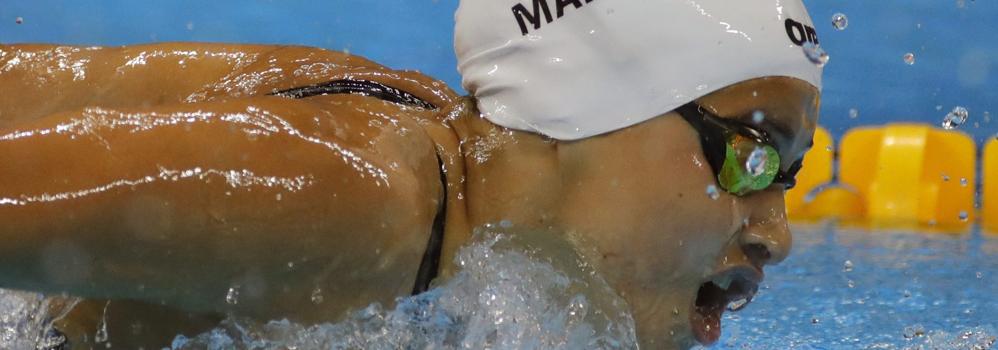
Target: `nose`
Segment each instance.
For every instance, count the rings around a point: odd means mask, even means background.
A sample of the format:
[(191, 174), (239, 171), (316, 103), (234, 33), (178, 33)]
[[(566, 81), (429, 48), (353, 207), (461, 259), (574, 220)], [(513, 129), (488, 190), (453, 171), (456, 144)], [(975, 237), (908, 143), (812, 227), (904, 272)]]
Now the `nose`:
[(771, 264), (776, 264), (782, 261), (789, 255), (792, 244), (792, 237), (787, 219), (784, 197), (784, 191), (780, 189), (772, 189), (759, 193), (745, 203), (749, 211), (739, 242), (744, 253), (755, 265), (760, 266)]

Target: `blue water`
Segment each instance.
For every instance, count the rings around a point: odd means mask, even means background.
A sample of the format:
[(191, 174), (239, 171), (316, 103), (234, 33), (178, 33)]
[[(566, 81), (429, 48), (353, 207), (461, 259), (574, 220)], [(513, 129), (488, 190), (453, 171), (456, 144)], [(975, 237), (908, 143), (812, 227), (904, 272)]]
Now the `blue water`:
[[(355, 0), (267, 1), (219, 0), (136, 1), (128, 0), (87, 1), (35, 0), (5, 0), (0, 8), (0, 42), (49, 42), (92, 45), (117, 45), (159, 41), (208, 41), (310, 45), (360, 54), (393, 67), (418, 69), (459, 89), (460, 81), (452, 48), (453, 14), (458, 0), (393, 0), (359, 1)], [(962, 129), (981, 141), (998, 133), (998, 90), (993, 88), (998, 68), (998, 20), (998, 0), (892, 0), (870, 1), (806, 0), (824, 47), (832, 56), (826, 68), (821, 122), (836, 134), (854, 126), (899, 121), (915, 121), (939, 124), (946, 112), (959, 105), (970, 109), (971, 119)], [(843, 31), (834, 30), (829, 20), (836, 11), (848, 15), (850, 25)], [(908, 52), (915, 54), (915, 65), (906, 65), (901, 58)], [(848, 110), (857, 109), (860, 117), (851, 120)], [(23, 24), (15, 24), (15, 17), (23, 17)]]
[(766, 281), (753, 303), (740, 313), (727, 314), (723, 324), (724, 334), (715, 349), (973, 349), (973, 345), (994, 346), (998, 328), (998, 237), (985, 238), (978, 234), (955, 236), (908, 233), (873, 232), (827, 227), (797, 227), (794, 234), (795, 242), (793, 254), (783, 264), (767, 269)]

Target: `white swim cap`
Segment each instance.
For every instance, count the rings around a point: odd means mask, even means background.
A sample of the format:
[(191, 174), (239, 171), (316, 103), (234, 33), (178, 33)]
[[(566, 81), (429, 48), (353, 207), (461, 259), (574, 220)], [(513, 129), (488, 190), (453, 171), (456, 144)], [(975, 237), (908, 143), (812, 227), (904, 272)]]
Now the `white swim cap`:
[(510, 128), (537, 132), (556, 139), (573, 140), (609, 132), (645, 121), (726, 86), (750, 79), (769, 76), (783, 76), (801, 79), (820, 89), (822, 68), (811, 62), (801, 47), (809, 42), (817, 44), (818, 39), (809, 16), (799, 0), (462, 0), (456, 14), (455, 47), (464, 88), (477, 98), (480, 111), (492, 122)]

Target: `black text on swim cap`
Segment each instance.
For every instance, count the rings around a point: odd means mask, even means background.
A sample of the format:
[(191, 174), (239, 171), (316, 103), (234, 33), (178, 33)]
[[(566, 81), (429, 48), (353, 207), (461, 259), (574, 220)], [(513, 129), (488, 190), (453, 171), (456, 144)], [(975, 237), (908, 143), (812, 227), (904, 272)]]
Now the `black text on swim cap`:
[(512, 11), (516, 19), (521, 30), (522, 35), (526, 36), (529, 32), (525, 19), (533, 25), (534, 30), (540, 29), (542, 25), (541, 16), (543, 13), (546, 23), (551, 23), (554, 19), (563, 17), (565, 8), (569, 5), (573, 5), (577, 9), (582, 7), (586, 4), (591, 3), (593, 0), (577, 0), (554, 0), (556, 4), (556, 18), (552, 18), (549, 6), (546, 0), (532, 0), (533, 10), (531, 13), (521, 2), (512, 7)]
[(806, 42), (810, 42), (817, 45), (819, 43), (815, 28), (801, 23), (789, 18), (788, 17), (785, 21), (786, 32), (791, 42), (799, 46), (803, 45)]

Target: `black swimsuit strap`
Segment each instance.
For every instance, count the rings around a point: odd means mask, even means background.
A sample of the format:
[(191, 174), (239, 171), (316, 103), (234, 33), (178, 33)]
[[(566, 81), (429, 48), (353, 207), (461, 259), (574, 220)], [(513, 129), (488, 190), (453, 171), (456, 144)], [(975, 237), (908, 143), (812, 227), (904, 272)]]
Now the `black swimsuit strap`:
[(412, 295), (419, 294), (428, 290), (433, 279), (437, 277), (439, 270), (446, 217), (447, 191), (447, 182), (445, 174), (443, 171), (443, 162), (437, 154), (438, 163), (440, 167), (440, 179), (443, 191), (441, 204), (432, 226), (432, 230), (420, 265), (418, 271), (415, 283), (412, 291)]
[(426, 109), (437, 109), (437, 107), (431, 103), (405, 91), (382, 84), (377, 82), (364, 80), (348, 80), (344, 79), (331, 81), (324, 83), (288, 89), (275, 92), (270, 95), (273, 95), (298, 99), (320, 95), (337, 94), (356, 94), (375, 97), (383, 100)]
[[(375, 82), (362, 80), (336, 80), (325, 83), (283, 90), (270, 94), (273, 95), (297, 99), (320, 95), (337, 94), (356, 94), (369, 96), (396, 103), (427, 109), (438, 109), (435, 105), (405, 91)], [(419, 294), (429, 289), (430, 283), (438, 276), (441, 255), (446, 214), (447, 186), (446, 176), (443, 171), (443, 163), (438, 153), (437, 158), (441, 173), (440, 177), (443, 188), (442, 204), (434, 220), (430, 236), (420, 265), (412, 292), (413, 295)]]

